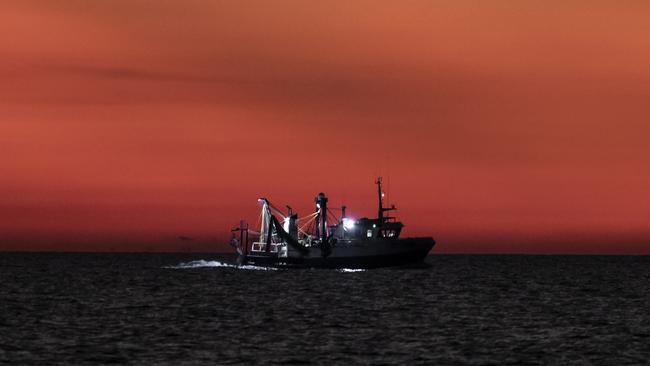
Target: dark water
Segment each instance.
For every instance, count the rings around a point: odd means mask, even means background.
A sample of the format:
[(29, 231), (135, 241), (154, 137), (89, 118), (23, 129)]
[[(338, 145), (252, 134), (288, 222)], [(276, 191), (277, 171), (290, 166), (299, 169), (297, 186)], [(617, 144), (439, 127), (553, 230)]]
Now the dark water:
[[(326, 270), (249, 270), (218, 266), (228, 260), (215, 255), (147, 254), (38, 254), (0, 253), (0, 363), (73, 364), (115, 363), (154, 364), (270, 364), (299, 363), (338, 364), (359, 363), (388, 364), (562, 364), (567, 363), (634, 364), (647, 363), (650, 358), (650, 257), (492, 256), (433, 256), (427, 259), (431, 267), (415, 269), (384, 269), (353, 272)], [(188, 262), (200, 259), (219, 262)]]

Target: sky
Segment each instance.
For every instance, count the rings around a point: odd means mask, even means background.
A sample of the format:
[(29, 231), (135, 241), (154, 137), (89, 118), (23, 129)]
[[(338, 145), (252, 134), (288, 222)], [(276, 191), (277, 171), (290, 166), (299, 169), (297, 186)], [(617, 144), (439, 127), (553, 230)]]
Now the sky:
[(433, 236), (437, 243), (433, 253), (650, 254), (650, 21), (650, 4), (645, 1), (416, 1), (281, 1), (5, 0), (0, 5), (0, 250), (123, 251), (224, 251), (230, 230), (243, 217), (255, 226), (260, 208), (256, 199), (263, 196), (279, 207), (290, 204), (302, 216), (312, 212), (315, 194), (325, 191), (333, 208), (346, 204), (350, 217), (376, 216), (375, 177), (383, 175), (388, 201), (396, 205), (404, 236)]

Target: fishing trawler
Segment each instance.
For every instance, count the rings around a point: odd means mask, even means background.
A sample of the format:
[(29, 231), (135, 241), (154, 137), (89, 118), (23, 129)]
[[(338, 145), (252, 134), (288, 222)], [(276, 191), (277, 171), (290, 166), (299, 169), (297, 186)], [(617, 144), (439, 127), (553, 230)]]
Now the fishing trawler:
[[(404, 225), (394, 217), (386, 216), (386, 212), (396, 210), (395, 206), (384, 207), (383, 200), (382, 182), (381, 177), (376, 180), (378, 199), (378, 217), (373, 219), (365, 218), (355, 219), (346, 217), (346, 206), (341, 207), (341, 217), (337, 219), (328, 210), (328, 199), (324, 193), (319, 193), (315, 199), (315, 212), (299, 220), (297, 214), (288, 206), (286, 215), (264, 197), (258, 200), (262, 207), (260, 232), (249, 230), (246, 222), (242, 220), (239, 227), (233, 229), (231, 245), (238, 250), (238, 264), (279, 267), (336, 268), (370, 268), (405, 265), (422, 262), (436, 242), (431, 237), (399, 238)], [(249, 243), (248, 234), (259, 238)], [(336, 225), (328, 225), (328, 218), (335, 221)], [(240, 239), (236, 238), (235, 232), (239, 232)], [(304, 221), (304, 225), (298, 226), (300, 221)]]

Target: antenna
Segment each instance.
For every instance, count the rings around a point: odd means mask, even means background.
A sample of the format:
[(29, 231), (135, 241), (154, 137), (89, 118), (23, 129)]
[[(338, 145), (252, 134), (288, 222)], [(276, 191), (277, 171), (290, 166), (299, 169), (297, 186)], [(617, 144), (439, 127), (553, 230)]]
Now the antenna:
[(386, 219), (390, 219), (393, 217), (385, 218), (384, 216), (384, 212), (387, 211), (395, 210), (396, 209), (394, 205), (393, 206), (392, 204), (390, 208), (384, 208), (383, 205), (383, 199), (385, 195), (383, 191), (382, 190), (382, 177), (378, 177), (375, 183), (377, 184), (378, 194), (378, 219), (379, 221), (382, 226)]
[(384, 213), (383, 204), (383, 198), (384, 194), (382, 191), (382, 186), (381, 188), (382, 182), (382, 176), (378, 177), (375, 183), (376, 185), (377, 183), (378, 197), (378, 218), (381, 223), (383, 223), (383, 211)]

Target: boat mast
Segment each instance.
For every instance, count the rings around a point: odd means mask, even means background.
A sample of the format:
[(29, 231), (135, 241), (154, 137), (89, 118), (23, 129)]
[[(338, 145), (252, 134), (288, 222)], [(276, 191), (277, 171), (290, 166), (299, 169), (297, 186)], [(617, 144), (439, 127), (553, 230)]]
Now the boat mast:
[(318, 214), (317, 217), (317, 231), (320, 239), (324, 242), (327, 240), (327, 204), (328, 200), (325, 195), (325, 194), (321, 192), (318, 195), (315, 200)]
[(384, 221), (383, 194), (381, 186), (382, 184), (382, 177), (378, 177), (375, 183), (377, 184), (378, 200), (378, 216), (379, 222), (383, 224)]
[(396, 209), (394, 205), (393, 206), (392, 204), (390, 208), (384, 208), (383, 205), (383, 200), (384, 194), (381, 187), (382, 183), (382, 177), (378, 177), (375, 183), (377, 184), (378, 188), (378, 220), (381, 225), (382, 225), (386, 222), (385, 221), (389, 219), (393, 219), (395, 217), (385, 217), (384, 214), (385, 211), (391, 211)]

